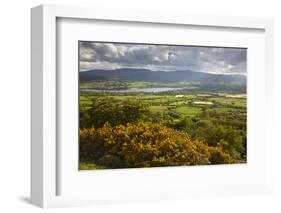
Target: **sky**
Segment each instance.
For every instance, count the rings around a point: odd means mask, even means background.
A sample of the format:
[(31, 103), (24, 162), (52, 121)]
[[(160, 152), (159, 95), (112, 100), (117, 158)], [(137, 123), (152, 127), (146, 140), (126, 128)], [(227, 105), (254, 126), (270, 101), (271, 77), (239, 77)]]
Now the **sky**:
[(191, 46), (174, 46), (164, 45), (142, 44), (116, 43), (105, 43), (99, 42), (79, 41), (80, 55), (80, 71), (84, 71), (98, 69), (104, 69), (109, 70), (124, 68), (136, 68), (149, 69), (153, 71), (173, 71), (190, 70), (218, 74), (241, 74), (246, 75), (247, 63), (247, 49), (243, 48), (207, 47)]

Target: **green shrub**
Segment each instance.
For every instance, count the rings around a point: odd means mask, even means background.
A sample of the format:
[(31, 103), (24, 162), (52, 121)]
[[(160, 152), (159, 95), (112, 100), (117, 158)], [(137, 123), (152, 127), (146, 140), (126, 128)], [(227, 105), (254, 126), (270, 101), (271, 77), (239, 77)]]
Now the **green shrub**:
[(227, 164), (234, 163), (234, 161), (232, 157), (227, 153), (223, 151), (221, 147), (210, 147), (209, 149), (211, 156), (210, 154), (210, 159), (209, 159), (212, 165), (213, 164)]
[(116, 168), (124, 167), (124, 165), (120, 158), (118, 156), (112, 155), (104, 155), (104, 156), (98, 159), (97, 163), (100, 165), (108, 167), (114, 167), (112, 168), (118, 167)]
[(112, 98), (98, 98), (94, 99), (90, 109), (83, 113), (83, 115), (80, 120), (80, 128), (89, 128), (94, 127), (96, 128), (103, 127), (106, 122), (109, 122), (113, 126), (121, 124), (125, 125), (128, 123), (137, 122), (146, 118), (150, 116), (150, 112), (148, 106), (142, 102), (137, 100), (132, 99), (124, 100), (116, 100)]

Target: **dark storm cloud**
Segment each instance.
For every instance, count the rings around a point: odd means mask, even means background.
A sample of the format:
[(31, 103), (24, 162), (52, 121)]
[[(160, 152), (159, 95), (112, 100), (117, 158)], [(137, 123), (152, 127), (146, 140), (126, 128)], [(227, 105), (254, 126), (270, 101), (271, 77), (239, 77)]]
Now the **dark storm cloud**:
[(220, 73), (224, 74), (235, 73), (246, 74), (246, 60), (247, 54), (246, 49), (230, 48), (195, 47), (189, 46), (176, 46), (154, 45), (143, 45), (129, 44), (109, 43), (87, 42), (80, 42), (80, 70), (83, 71), (93, 69), (103, 69), (130, 68), (145, 68), (157, 71), (184, 70), (190, 70), (213, 73)]

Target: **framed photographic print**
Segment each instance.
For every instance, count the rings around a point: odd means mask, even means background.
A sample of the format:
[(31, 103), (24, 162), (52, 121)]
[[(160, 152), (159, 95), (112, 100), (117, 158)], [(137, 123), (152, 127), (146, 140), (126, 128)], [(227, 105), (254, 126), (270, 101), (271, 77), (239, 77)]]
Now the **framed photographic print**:
[(272, 53), (272, 20), (266, 19), (151, 13), (140, 11), (103, 10), (96, 8), (90, 8), (44, 5), (32, 9), (32, 163), (32, 186), (31, 193), (32, 203), (41, 207), (52, 207), (124, 202), (135, 202), (147, 200), (159, 200), (218, 195), (237, 195), (270, 192), (270, 136), (272, 100), (271, 96), (273, 72)]
[(247, 113), (246, 73), (247, 63), (247, 48), (193, 46), (150, 44), (121, 43), (84, 41), (79, 41), (79, 106), (79, 136), (80, 140), (79, 151), (79, 170), (156, 167), (247, 163), (247, 127), (246, 123)]

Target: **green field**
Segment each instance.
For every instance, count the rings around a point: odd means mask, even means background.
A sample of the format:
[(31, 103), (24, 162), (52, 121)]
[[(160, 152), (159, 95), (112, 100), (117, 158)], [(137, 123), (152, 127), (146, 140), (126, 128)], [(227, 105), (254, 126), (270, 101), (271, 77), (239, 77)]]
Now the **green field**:
[(193, 116), (201, 112), (201, 108), (197, 107), (190, 107), (182, 106), (184, 107), (180, 107), (176, 108), (176, 111), (183, 114), (187, 116)]
[[(186, 116), (194, 116), (201, 112), (203, 108), (213, 111), (221, 112), (234, 111), (239, 109), (246, 112), (246, 98), (245, 94), (212, 93), (208, 94), (207, 93), (201, 94), (202, 93), (196, 94), (197, 93), (192, 94), (188, 93), (183, 94), (180, 90), (172, 94), (166, 93), (167, 94), (151, 93), (110, 93), (105, 94), (95, 93), (88, 93), (82, 92), (80, 96), (80, 106), (87, 109), (91, 108), (94, 99), (101, 96), (111, 98), (114, 100), (137, 100), (142, 102), (148, 105), (152, 113), (167, 112), (171, 111)], [(145, 84), (140, 82), (137, 84), (136, 82), (134, 85), (143, 85)]]

